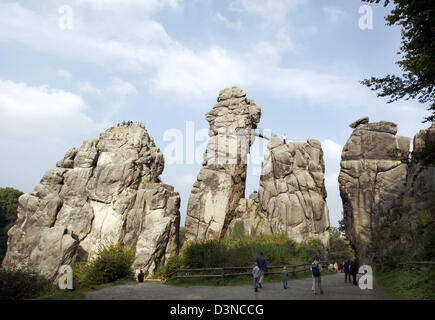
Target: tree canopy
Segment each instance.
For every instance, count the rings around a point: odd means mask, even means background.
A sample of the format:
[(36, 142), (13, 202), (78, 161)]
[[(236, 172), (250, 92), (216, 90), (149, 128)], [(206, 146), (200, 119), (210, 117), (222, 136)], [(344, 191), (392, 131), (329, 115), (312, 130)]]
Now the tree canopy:
[(341, 262), (353, 258), (354, 253), (350, 245), (350, 243), (347, 239), (342, 237), (342, 231), (340, 227), (330, 227), (329, 231), (330, 235), (330, 238), (328, 254), (328, 260), (331, 262)]
[[(378, 97), (389, 97), (389, 103), (396, 101), (403, 98), (408, 99), (417, 99), (420, 103), (428, 104), (428, 109), (431, 113), (423, 122), (435, 122), (435, 92), (434, 88), (435, 78), (435, 1), (431, 0), (384, 0), (384, 6), (392, 3), (396, 6), (386, 18), (387, 25), (391, 26), (396, 25), (401, 27), (401, 46), (398, 54), (401, 55), (401, 60), (395, 62), (399, 65), (403, 72), (402, 76), (392, 75), (387, 75), (382, 78), (373, 77), (360, 82), (373, 90), (378, 91)], [(376, 3), (383, 2), (382, 0), (362, 0), (363, 2)]]
[(6, 251), (7, 232), (12, 226), (15, 223), (17, 216), (18, 198), (23, 194), (21, 191), (11, 188), (0, 188), (0, 263)]

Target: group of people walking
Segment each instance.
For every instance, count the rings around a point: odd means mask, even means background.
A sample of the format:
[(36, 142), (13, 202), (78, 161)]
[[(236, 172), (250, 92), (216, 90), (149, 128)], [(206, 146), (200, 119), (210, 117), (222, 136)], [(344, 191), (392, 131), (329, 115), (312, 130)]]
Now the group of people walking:
[[(343, 271), (345, 274), (345, 280), (346, 284), (348, 281), (346, 280), (349, 280), (349, 283), (353, 283), (354, 285), (358, 285), (357, 280), (358, 268), (359, 270), (359, 264), (356, 258), (355, 259), (351, 261), (349, 260), (343, 263)], [(352, 280), (351, 282), (351, 278), (352, 276)]]
[[(264, 278), (264, 274), (267, 269), (266, 259), (265, 258), (263, 252), (260, 252), (255, 261), (253, 269), (254, 287), (254, 291), (257, 292), (259, 288), (263, 288), (262, 283)], [(321, 279), (322, 266), (318, 257), (315, 257), (313, 261), (310, 266), (310, 270), (312, 274), (312, 291), (315, 296), (318, 293), (323, 294)], [(359, 264), (356, 258), (352, 261), (348, 260), (344, 262), (340, 265), (340, 270), (345, 273), (345, 283), (349, 282), (355, 284), (353, 285), (358, 285), (357, 278)], [(285, 265), (281, 273), (282, 276), (283, 288), (287, 290), (288, 278), (288, 272)], [(335, 263), (334, 270), (338, 271), (339, 267), (337, 263)]]
[(257, 288), (262, 288), (262, 283), (264, 278), (264, 274), (267, 269), (267, 267), (266, 260), (262, 251), (259, 256), (258, 255), (254, 264), (253, 270), (254, 284), (254, 289), (256, 293), (259, 289)]

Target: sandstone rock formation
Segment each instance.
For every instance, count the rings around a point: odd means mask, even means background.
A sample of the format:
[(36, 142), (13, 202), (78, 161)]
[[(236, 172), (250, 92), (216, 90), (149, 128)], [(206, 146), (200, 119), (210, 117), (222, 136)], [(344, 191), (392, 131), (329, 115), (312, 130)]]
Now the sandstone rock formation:
[(187, 241), (195, 239), (201, 240), (214, 239), (224, 236), (229, 224), (234, 216), (234, 212), (240, 199), (244, 196), (246, 173), (246, 155), (254, 140), (252, 130), (256, 128), (261, 116), (261, 109), (251, 100), (247, 98), (245, 92), (239, 88), (234, 87), (230, 89), (225, 89), (220, 92), (216, 104), (211, 111), (207, 113), (206, 118), (210, 125), (210, 137), (204, 157), (203, 166), (194, 185), (189, 199), (185, 224)]
[(61, 265), (70, 264), (74, 261), (92, 259), (100, 245), (119, 243), (126, 246), (136, 246), (135, 268), (151, 272), (161, 263), (178, 252), (178, 238), (180, 197), (171, 186), (158, 182), (158, 176), (162, 173), (164, 166), (164, 156), (155, 145), (153, 139), (142, 126), (129, 124), (128, 126), (112, 127), (101, 134), (99, 139), (85, 140), (80, 148), (74, 148), (68, 151), (63, 159), (57, 163), (57, 167), (46, 172), (39, 185), (35, 187), (34, 191), (19, 198), (18, 217), (16, 224), (9, 230), (8, 249), (2, 265), (7, 268), (17, 268), (27, 265), (35, 265), (47, 277), (54, 279)]
[(299, 242), (309, 239), (320, 239), (325, 246), (329, 244), (329, 215), (326, 203), (326, 191), (324, 183), (324, 174), (325, 168), (323, 158), (323, 152), (320, 144), (317, 140), (311, 139), (304, 143), (289, 142), (285, 144), (277, 137), (273, 137), (269, 143), (262, 166), (262, 174), (260, 180), (260, 186), (258, 195), (251, 195), (249, 199), (241, 199), (232, 226), (238, 221), (243, 221), (247, 232), (268, 233), (285, 233), (295, 241)]
[[(415, 209), (422, 209), (427, 207), (430, 205), (433, 209), (435, 206), (435, 168), (432, 164), (423, 165), (417, 162), (411, 162), (408, 172), (407, 183), (405, 195), (408, 199), (413, 199)], [(425, 130), (420, 130), (420, 132), (416, 134), (413, 140), (413, 150), (417, 152), (435, 143), (435, 123), (432, 123), (431, 127)]]
[(343, 206), (344, 219), (348, 235), (355, 250), (360, 257), (364, 257), (378, 218), (381, 212), (385, 212), (396, 204), (405, 188), (407, 173), (407, 164), (402, 163), (394, 154), (393, 150), (409, 151), (410, 139), (405, 137), (396, 136), (397, 130), (397, 125), (389, 122), (368, 123), (368, 118), (364, 118), (351, 124), (354, 129), (342, 152), (341, 170), (339, 176), (339, 185)]

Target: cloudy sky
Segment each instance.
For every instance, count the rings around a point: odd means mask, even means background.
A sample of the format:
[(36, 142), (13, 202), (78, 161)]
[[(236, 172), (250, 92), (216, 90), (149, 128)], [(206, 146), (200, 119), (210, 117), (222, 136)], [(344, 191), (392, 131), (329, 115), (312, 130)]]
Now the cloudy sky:
[[(204, 115), (215, 104), (218, 93), (223, 88), (239, 86), (263, 109), (260, 127), (296, 141), (314, 138), (320, 141), (325, 153), (327, 190), (331, 224), (337, 226), (342, 210), (337, 181), (341, 150), (351, 132), (349, 124), (360, 117), (369, 116), (371, 121), (392, 121), (398, 124), (400, 135), (411, 137), (427, 125), (420, 122), (427, 113), (424, 106), (412, 101), (404, 101), (388, 104), (358, 82), (364, 78), (400, 72), (395, 63), (400, 43), (400, 29), (385, 26), (384, 18), (391, 8), (373, 5), (373, 29), (360, 29), (360, 22), (365, 21), (367, 10), (359, 11), (363, 3), (357, 0), (76, 0), (15, 1), (0, 0), (0, 187), (10, 186), (30, 193), (45, 171), (53, 167), (70, 147), (79, 147), (84, 139), (97, 138), (100, 132), (122, 120), (139, 120), (146, 123), (148, 130), (167, 158), (163, 181), (174, 186), (181, 195), (183, 224), (190, 190), (200, 167), (208, 125)], [(247, 193), (258, 188), (260, 162), (254, 160), (249, 165)], [(171, 158), (176, 137), (181, 158)], [(257, 141), (258, 157), (261, 161), (264, 146)]]

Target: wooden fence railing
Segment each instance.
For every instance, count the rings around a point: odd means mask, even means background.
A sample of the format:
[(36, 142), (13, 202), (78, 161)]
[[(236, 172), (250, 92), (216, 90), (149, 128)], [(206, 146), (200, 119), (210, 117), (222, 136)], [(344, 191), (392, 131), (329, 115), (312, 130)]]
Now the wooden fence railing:
[(399, 263), (399, 265), (416, 265), (414, 264), (419, 265), (435, 265), (435, 262), (433, 261), (418, 261), (414, 262), (409, 262)]
[[(246, 267), (231, 267), (211, 268), (189, 269), (178, 269), (167, 276), (167, 280), (185, 279), (204, 278), (222, 278), (240, 276), (252, 276), (252, 266), (248, 266)], [(295, 276), (299, 272), (305, 272), (310, 270), (311, 263), (309, 264), (305, 264), (293, 265), (287, 266), (287, 270), (289, 274)], [(267, 272), (265, 272), (265, 275), (281, 274), (283, 268), (283, 264), (279, 266), (267, 266)], [(323, 268), (327, 268), (328, 264), (327, 262), (321, 262)], [(273, 271), (278, 269), (278, 271)]]

